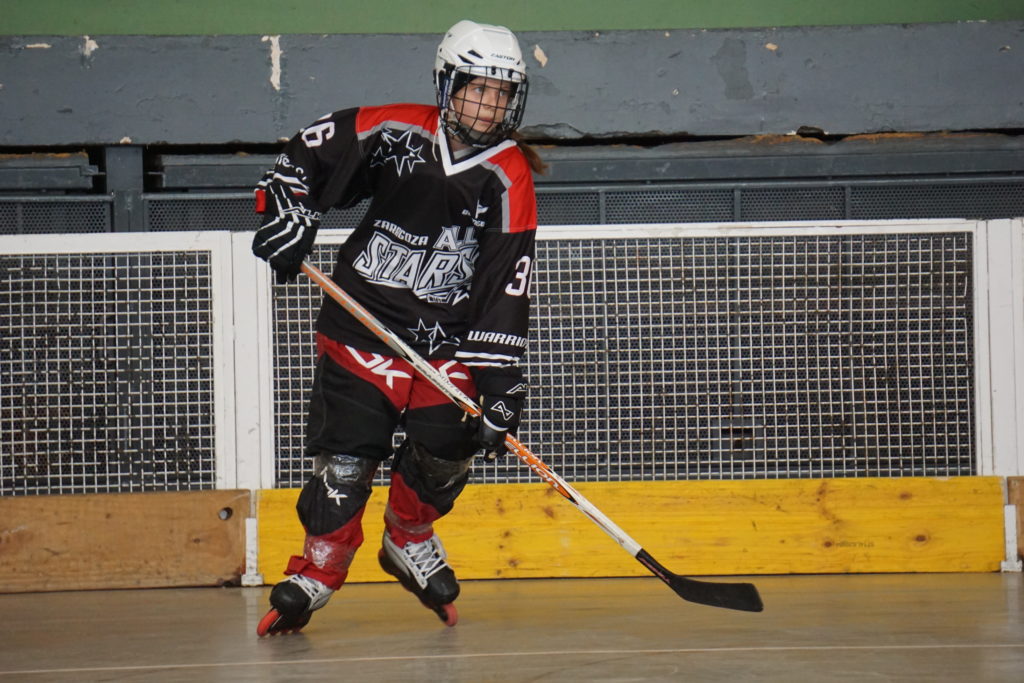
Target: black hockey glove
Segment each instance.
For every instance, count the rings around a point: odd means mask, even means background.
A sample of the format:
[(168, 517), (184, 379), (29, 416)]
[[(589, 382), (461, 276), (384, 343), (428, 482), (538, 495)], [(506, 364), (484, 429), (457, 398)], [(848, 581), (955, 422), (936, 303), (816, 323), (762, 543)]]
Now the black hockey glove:
[(283, 184), (264, 178), (257, 187), (257, 210), (263, 213), (263, 226), (255, 232), (252, 248), (253, 253), (267, 261), (274, 270), (278, 284), (295, 281), (304, 259), (312, 250), (322, 214), (308, 206), (308, 200), (295, 194)]
[(478, 419), (475, 439), (488, 456), (505, 451), (503, 444), (507, 433), (515, 434), (519, 424), (521, 411), (528, 391), (528, 386), (519, 368), (514, 366), (476, 368), (473, 373), (478, 393), (478, 401), (483, 413)]

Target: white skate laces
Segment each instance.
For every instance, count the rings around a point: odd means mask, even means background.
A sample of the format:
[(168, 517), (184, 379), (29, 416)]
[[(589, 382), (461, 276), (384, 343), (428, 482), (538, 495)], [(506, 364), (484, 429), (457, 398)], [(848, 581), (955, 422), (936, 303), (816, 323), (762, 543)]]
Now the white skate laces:
[(384, 540), (386, 551), (406, 568), (421, 588), (426, 589), (429, 578), (447, 566), (446, 559), (447, 555), (439, 538), (436, 534), (421, 542), (408, 542), (401, 549), (391, 539), (389, 534), (385, 533)]
[(306, 611), (314, 611), (324, 606), (327, 602), (334, 591), (318, 580), (298, 574), (293, 574), (286, 580), (301, 589), (309, 598), (310, 603)]

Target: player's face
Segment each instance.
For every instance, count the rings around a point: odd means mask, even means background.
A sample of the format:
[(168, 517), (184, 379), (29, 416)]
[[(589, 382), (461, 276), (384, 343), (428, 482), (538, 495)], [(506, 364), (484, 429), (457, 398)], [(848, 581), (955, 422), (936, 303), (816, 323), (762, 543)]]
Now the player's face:
[(476, 77), (452, 96), (452, 108), (462, 125), (477, 132), (487, 133), (503, 120), (512, 94), (512, 83), (503, 80), (483, 77)]

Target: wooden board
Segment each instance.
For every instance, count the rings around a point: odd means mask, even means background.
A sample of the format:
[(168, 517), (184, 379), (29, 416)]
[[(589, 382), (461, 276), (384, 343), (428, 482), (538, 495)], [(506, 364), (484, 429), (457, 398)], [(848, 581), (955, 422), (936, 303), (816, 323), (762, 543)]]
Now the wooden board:
[(1024, 477), (1007, 477), (1007, 498), (1010, 505), (1016, 506), (1017, 550), (1017, 558), (1024, 560)]
[(245, 520), (250, 510), (250, 491), (216, 491), (16, 497), (0, 498), (0, 592), (218, 585), (237, 581), (244, 571), (245, 549)]
[[(666, 566), (679, 574), (697, 575), (875, 572), (953, 572), (998, 571), (1003, 555), (1003, 489), (1000, 477), (941, 478), (598, 483), (578, 484), (577, 489)], [(448, 551), (451, 563), (461, 578), (641, 576), (648, 572), (573, 506), (544, 484), (468, 485), (452, 513), (435, 525)], [(268, 584), (280, 580), (289, 555), (301, 553), (303, 535), (294, 510), (298, 490), (259, 491), (259, 566)], [(376, 489), (363, 518), (367, 542), (352, 565), (350, 582), (390, 580), (376, 565), (386, 491)]]

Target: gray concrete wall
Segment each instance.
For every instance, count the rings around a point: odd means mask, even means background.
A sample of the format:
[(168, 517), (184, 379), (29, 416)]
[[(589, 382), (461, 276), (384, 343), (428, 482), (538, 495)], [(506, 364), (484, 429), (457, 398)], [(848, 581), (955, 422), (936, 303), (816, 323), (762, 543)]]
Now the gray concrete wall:
[[(836, 135), (874, 132), (1024, 128), (1024, 21), (761, 29), (519, 33), (531, 70), (532, 85), (525, 125), (529, 135), (561, 139), (655, 135), (728, 136), (791, 132), (808, 125)], [(93, 144), (210, 144), (275, 142), (333, 108), (397, 101), (432, 102), (430, 75), (437, 35), (376, 35), (4, 37), (0, 39), (0, 145), (28, 147)]]

